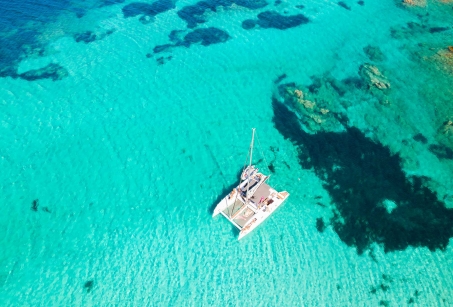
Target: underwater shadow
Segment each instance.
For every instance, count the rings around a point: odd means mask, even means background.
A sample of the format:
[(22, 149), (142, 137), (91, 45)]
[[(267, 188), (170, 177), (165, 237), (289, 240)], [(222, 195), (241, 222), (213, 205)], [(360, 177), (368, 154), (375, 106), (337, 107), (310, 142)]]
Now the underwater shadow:
[(305, 169), (312, 169), (323, 182), (323, 186), (329, 194), (335, 207), (331, 221), (331, 225), (342, 241), (351, 247), (355, 247), (360, 255), (374, 243), (382, 244), (385, 252), (403, 250), (410, 246), (417, 247), (427, 247), (432, 251), (437, 249), (445, 250), (453, 233), (453, 209), (447, 209), (444, 203), (437, 199), (437, 195), (426, 187), (429, 178), (414, 176), (406, 177), (401, 167), (401, 159), (399, 155), (391, 153), (388, 148), (368, 138), (357, 128), (345, 126), (346, 131), (338, 133), (322, 131), (312, 134), (306, 132), (301, 128), (297, 116), (283, 103), (273, 97), (272, 103), (274, 125), (284, 138), (289, 140), (296, 146), (300, 165)]

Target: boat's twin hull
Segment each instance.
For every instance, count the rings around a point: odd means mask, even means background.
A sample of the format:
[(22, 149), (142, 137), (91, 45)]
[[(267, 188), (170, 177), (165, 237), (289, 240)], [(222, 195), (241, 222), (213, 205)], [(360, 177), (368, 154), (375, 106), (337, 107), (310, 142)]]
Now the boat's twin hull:
[(239, 240), (251, 232), (256, 228), (263, 222), (289, 197), (289, 193), (285, 191), (278, 193), (285, 195), (281, 198), (283, 199), (278, 199), (278, 201), (274, 201), (270, 206), (268, 206), (265, 212), (260, 211), (257, 215), (256, 217), (256, 221), (252, 223), (252, 222), (246, 225), (245, 226), (240, 232), (238, 239)]
[(227, 209), (233, 205), (237, 199), (239, 191), (239, 185), (237, 189), (236, 187), (230, 194), (226, 196), (219, 202), (215, 208), (213, 213), (213, 217), (217, 216), (220, 213), (226, 217), (230, 222), (240, 230), (239, 240), (251, 232), (256, 228), (263, 222), (289, 197), (289, 193), (285, 191), (281, 192), (277, 192), (275, 189), (270, 188), (269, 196), (266, 198), (266, 202), (261, 205), (259, 209), (256, 207), (253, 209), (245, 203), (243, 205), (245, 209), (250, 208), (254, 213), (252, 217), (244, 224), (242, 226), (238, 224), (235, 220), (234, 214), (229, 215), (226, 213)]

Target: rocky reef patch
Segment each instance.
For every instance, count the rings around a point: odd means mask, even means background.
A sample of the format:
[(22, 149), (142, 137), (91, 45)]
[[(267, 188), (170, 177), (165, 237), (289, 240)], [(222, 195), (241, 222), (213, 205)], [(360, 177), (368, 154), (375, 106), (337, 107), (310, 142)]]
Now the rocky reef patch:
[(216, 12), (220, 9), (228, 9), (234, 6), (242, 7), (253, 10), (262, 8), (268, 5), (268, 2), (264, 0), (203, 0), (205, 1), (200, 1), (192, 5), (185, 6), (180, 10), (178, 12), (178, 16), (187, 23), (187, 28), (194, 28), (200, 24), (207, 22), (208, 18), (207, 16), (207, 12)]
[(114, 33), (114, 32), (113, 28), (112, 30), (108, 30), (104, 32), (97, 33), (93, 31), (89, 31), (79, 32), (74, 34), (73, 37), (76, 42), (82, 42), (87, 44), (96, 41), (100, 40)]
[(302, 14), (291, 15), (289, 16), (282, 15), (275, 11), (266, 11), (257, 15), (257, 20), (248, 19), (243, 21), (242, 25), (243, 29), (249, 30), (254, 28), (258, 26), (265, 29), (272, 28), (283, 30), (299, 26), (303, 24), (309, 23), (309, 19)]
[(178, 32), (172, 31), (169, 36), (169, 39), (175, 43), (169, 44), (159, 45), (153, 48), (154, 54), (169, 50), (176, 47), (184, 47), (188, 48), (194, 44), (199, 44), (203, 46), (208, 46), (214, 44), (222, 43), (227, 41), (230, 37), (228, 33), (223, 30), (213, 27), (206, 28), (202, 28), (196, 29), (188, 33), (181, 39), (178, 35), (183, 32), (177, 31)]
[(124, 18), (134, 17), (140, 15), (139, 21), (144, 24), (151, 22), (155, 16), (159, 14), (175, 8), (175, 1), (171, 0), (159, 0), (152, 3), (135, 2), (125, 5), (122, 10)]
[(30, 70), (21, 74), (16, 75), (25, 80), (29, 81), (33, 81), (43, 79), (50, 79), (54, 81), (61, 80), (69, 75), (68, 71), (62, 66), (55, 63), (51, 63), (39, 69)]

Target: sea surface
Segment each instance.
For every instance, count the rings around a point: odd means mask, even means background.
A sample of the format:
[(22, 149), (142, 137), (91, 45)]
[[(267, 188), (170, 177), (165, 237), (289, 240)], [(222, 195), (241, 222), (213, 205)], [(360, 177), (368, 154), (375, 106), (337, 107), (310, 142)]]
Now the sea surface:
[[(398, 0), (364, 1), (278, 0), (131, 1), (127, 0), (0, 0), (0, 306), (417, 306), (453, 306), (453, 121), (453, 52), (447, 48), (453, 44), (453, 5), (452, 1), (417, 0), (405, 5)], [(272, 175), (269, 184), (292, 195), (267, 221), (239, 242), (237, 230), (221, 216), (211, 218), (214, 205), (236, 185), (250, 145), (251, 128), (258, 129), (253, 160), (263, 172)]]

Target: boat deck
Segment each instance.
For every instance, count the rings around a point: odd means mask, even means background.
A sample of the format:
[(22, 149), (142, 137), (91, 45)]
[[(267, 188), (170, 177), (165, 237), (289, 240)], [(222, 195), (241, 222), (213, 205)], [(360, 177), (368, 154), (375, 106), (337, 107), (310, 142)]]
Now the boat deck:
[(272, 192), (275, 192), (275, 190), (271, 188), (268, 184), (264, 183), (263, 182), (252, 196), (251, 195), (250, 201), (256, 206), (268, 199)]
[(265, 183), (262, 183), (250, 199), (250, 205), (245, 205), (242, 201), (238, 199), (232, 204), (223, 210), (222, 212), (227, 218), (231, 220), (241, 228), (243, 228), (256, 214), (261, 203), (268, 199), (271, 194), (274, 190), (270, 186)]

